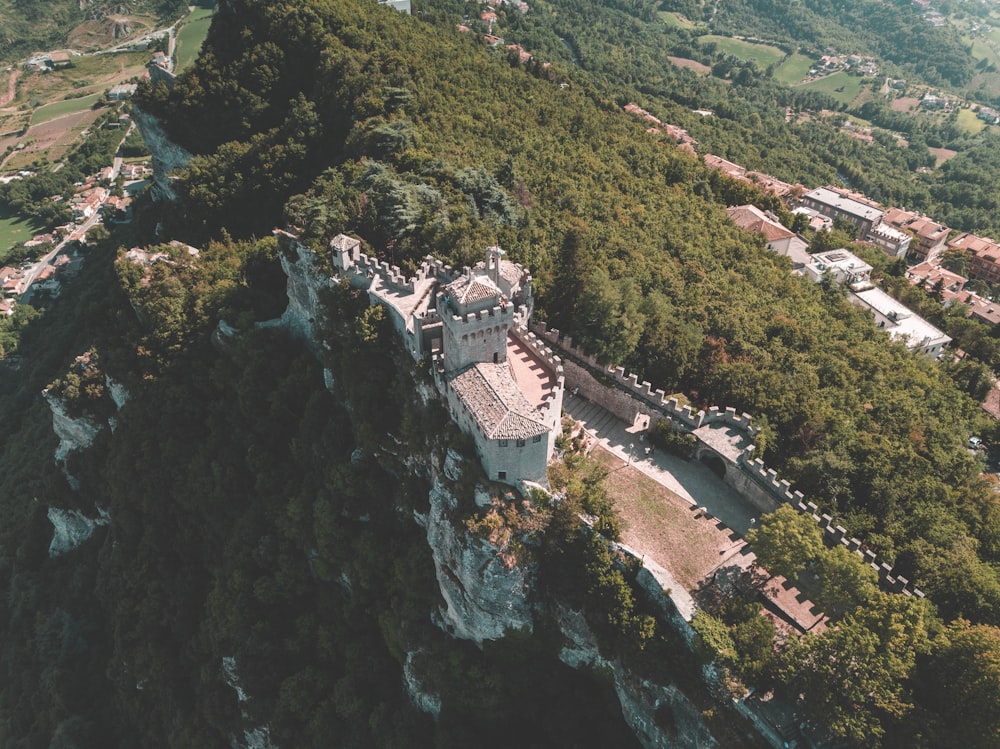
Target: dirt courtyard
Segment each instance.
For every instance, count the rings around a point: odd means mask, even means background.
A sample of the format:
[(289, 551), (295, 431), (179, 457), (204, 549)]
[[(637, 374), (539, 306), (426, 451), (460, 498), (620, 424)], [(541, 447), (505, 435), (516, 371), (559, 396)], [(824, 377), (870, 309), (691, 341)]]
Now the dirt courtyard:
[(704, 515), (697, 507), (599, 446), (591, 451), (591, 457), (610, 471), (604, 485), (623, 521), (622, 541), (634, 549), (640, 550), (660, 565), (669, 569), (684, 587), (692, 591), (718, 567), (736, 565), (745, 566), (744, 543), (735, 532), (727, 528), (717, 519)]

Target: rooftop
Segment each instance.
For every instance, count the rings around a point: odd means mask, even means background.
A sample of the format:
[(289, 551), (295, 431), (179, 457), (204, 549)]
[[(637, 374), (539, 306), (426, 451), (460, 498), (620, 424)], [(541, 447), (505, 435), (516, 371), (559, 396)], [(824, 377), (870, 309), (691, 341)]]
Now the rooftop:
[(883, 211), (874, 206), (844, 195), (828, 187), (820, 187), (806, 194), (805, 198), (811, 199), (815, 201), (835, 208), (842, 212), (856, 217), (874, 222), (878, 222), (884, 216)]
[(511, 367), (505, 363), (479, 363), (471, 365), (453, 377), (450, 384), (455, 393), (473, 416), (485, 436), (495, 440), (524, 439), (547, 434), (549, 430), (542, 417), (521, 390), (511, 373)]
[(867, 289), (854, 292), (854, 296), (873, 311), (893, 323), (885, 328), (894, 340), (904, 340), (908, 348), (916, 348), (937, 340), (945, 341), (950, 340), (945, 334), (878, 287), (872, 287)]
[(737, 206), (727, 208), (727, 214), (736, 225), (745, 230), (764, 234), (765, 239), (769, 242), (794, 237), (795, 233), (785, 227), (776, 220), (752, 204)]

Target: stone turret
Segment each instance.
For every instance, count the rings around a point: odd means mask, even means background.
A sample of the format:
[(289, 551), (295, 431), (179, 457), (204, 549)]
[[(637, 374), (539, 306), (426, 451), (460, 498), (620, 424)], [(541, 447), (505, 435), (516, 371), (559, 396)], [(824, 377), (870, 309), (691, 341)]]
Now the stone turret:
[(474, 363), (506, 363), (507, 351), (507, 334), (513, 323), (513, 305), (485, 270), (480, 271), (467, 268), (465, 273), (455, 281), (447, 285), (437, 297), (437, 309), (443, 323), (443, 354), (445, 371), (450, 374)]

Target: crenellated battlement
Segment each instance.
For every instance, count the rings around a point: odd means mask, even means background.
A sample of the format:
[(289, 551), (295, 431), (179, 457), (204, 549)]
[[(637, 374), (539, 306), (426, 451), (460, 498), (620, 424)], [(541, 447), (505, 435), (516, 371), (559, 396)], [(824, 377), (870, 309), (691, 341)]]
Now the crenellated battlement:
[[(633, 373), (627, 375), (624, 367), (604, 366), (581, 348), (574, 346), (571, 337), (562, 337), (558, 329), (549, 329), (545, 323), (539, 323), (532, 326), (538, 337), (565, 353), (569, 362), (580, 372), (585, 371), (592, 376), (588, 378), (578, 374), (579, 382), (571, 380), (570, 384), (584, 388), (583, 396), (597, 402), (626, 421), (633, 421), (638, 413), (649, 415), (651, 423), (664, 418), (670, 419), (675, 429), (684, 432), (694, 432), (704, 427), (731, 427), (745, 437), (734, 466), (740, 478), (727, 474), (727, 482), (760, 510), (762, 505), (772, 509), (787, 503), (808, 514), (818, 523), (826, 543), (831, 546), (839, 544), (860, 555), (878, 574), (880, 587), (885, 591), (920, 597), (925, 595), (903, 576), (895, 575), (892, 566), (878, 560), (875, 553), (866, 549), (860, 539), (848, 537), (846, 529), (836, 524), (831, 516), (819, 514), (817, 504), (806, 501), (802, 492), (792, 489), (790, 482), (779, 477), (776, 471), (754, 456), (757, 447), (751, 442), (761, 429), (752, 424), (752, 417), (733, 408), (711, 407), (706, 411), (680, 405), (676, 399), (666, 397), (662, 389), (656, 389)], [(612, 397), (606, 393), (612, 390), (620, 394)], [(699, 451), (714, 449), (705, 445)], [(629, 402), (622, 404), (622, 395)]]
[(922, 598), (926, 595), (919, 589), (911, 585), (909, 580), (901, 575), (894, 574), (893, 567), (887, 563), (879, 561), (876, 552), (866, 548), (860, 539), (849, 537), (845, 528), (837, 524), (829, 514), (820, 514), (817, 504), (800, 499), (794, 506), (801, 511), (810, 515), (817, 523), (823, 533), (825, 543), (832, 547), (840, 545), (861, 557), (878, 575), (879, 587), (886, 591)]

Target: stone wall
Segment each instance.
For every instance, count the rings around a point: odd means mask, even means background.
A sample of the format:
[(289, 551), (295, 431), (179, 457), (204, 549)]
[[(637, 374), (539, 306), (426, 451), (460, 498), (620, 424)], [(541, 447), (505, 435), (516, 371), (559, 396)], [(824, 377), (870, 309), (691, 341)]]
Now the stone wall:
[[(607, 367), (578, 347), (574, 347), (570, 337), (562, 337), (557, 329), (548, 329), (545, 323), (540, 323), (532, 327), (539, 337), (562, 353), (567, 387), (580, 389), (578, 393), (629, 424), (640, 414), (650, 417), (650, 426), (668, 417), (676, 430), (689, 433), (708, 425), (726, 425), (739, 430), (751, 440), (759, 431), (748, 414), (739, 414), (732, 408), (711, 407), (706, 411), (696, 411), (688, 406), (681, 406), (661, 389), (654, 390), (649, 382), (641, 381), (636, 374), (626, 374), (623, 367)], [(789, 504), (810, 515), (818, 523), (828, 546), (842, 545), (861, 556), (878, 573), (880, 586), (884, 590), (920, 597), (925, 596), (919, 589), (912, 587), (905, 577), (894, 575), (891, 565), (879, 561), (875, 553), (864, 548), (863, 541), (848, 536), (845, 528), (835, 525), (831, 516), (819, 514), (817, 504), (806, 501), (802, 492), (792, 490), (790, 482), (779, 478), (775, 470), (766, 468), (762, 460), (753, 458), (755, 446), (748, 440), (733, 469), (728, 469), (724, 480), (758, 510), (765, 513), (772, 512), (783, 504)], [(704, 443), (697, 450), (696, 457), (713, 449)], [(726, 457), (716, 453), (727, 464), (732, 464)]]

